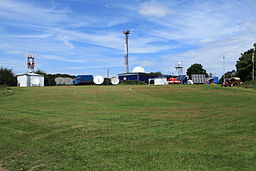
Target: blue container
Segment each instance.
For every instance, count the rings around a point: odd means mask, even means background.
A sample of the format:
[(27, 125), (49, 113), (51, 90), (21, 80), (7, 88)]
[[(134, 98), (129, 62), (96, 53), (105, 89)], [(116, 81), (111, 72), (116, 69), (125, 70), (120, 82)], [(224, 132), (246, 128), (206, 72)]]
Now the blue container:
[(93, 75), (77, 75), (75, 79), (74, 78), (73, 82), (74, 85), (89, 84), (93, 84)]
[(218, 84), (219, 82), (219, 78), (218, 77), (214, 77), (214, 83)]

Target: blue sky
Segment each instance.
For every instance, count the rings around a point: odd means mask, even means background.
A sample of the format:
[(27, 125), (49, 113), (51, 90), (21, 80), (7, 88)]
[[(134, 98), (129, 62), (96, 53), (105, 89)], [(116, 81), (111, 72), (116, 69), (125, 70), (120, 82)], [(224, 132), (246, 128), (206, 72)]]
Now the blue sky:
[(223, 73), (222, 56), (226, 55), (226, 70), (235, 69), (235, 65), (241, 53), (251, 48), (256, 39), (256, 9), (255, 0), (131, 0), (127, 1), (123, 0), (8, 0), (0, 0), (0, 67), (12, 68), (18, 74), (27, 72), (26, 63), (26, 52), (37, 54), (35, 68), (51, 73), (89, 74), (106, 76), (109, 67), (111, 76), (124, 72), (124, 41), (123, 30), (130, 29), (131, 33), (129, 37), (130, 49), (129, 62), (130, 70), (137, 65), (145, 68), (146, 72), (155, 72), (159, 71), (165, 74), (176, 73), (174, 68), (177, 62), (182, 62), (186, 70), (192, 63), (201, 63), (207, 71), (219, 76)]

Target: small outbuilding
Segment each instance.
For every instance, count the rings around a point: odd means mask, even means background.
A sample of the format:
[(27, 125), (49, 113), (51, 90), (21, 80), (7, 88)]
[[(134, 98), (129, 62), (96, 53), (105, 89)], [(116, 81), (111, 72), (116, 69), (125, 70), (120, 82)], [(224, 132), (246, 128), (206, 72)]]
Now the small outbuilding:
[(149, 78), (149, 84), (160, 85), (167, 85), (168, 83), (167, 78), (165, 77), (157, 77), (153, 78)]
[(41, 87), (44, 86), (44, 76), (42, 75), (37, 74), (33, 73), (25, 73), (27, 74), (17, 75), (17, 86), (20, 87), (26, 87), (41, 86)]

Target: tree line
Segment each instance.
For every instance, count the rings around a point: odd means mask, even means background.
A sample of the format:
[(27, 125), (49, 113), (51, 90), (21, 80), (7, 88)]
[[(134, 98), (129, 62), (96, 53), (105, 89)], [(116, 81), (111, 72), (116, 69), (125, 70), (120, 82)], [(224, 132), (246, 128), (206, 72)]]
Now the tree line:
[[(0, 85), (5, 86), (16, 86), (17, 84), (17, 78), (12, 69), (4, 68), (1, 67), (0, 70)], [(61, 73), (55, 74), (48, 74), (41, 70), (38, 70), (34, 73), (39, 74), (44, 76), (45, 86), (51, 86), (56, 85), (55, 82), (55, 78), (59, 77), (72, 78), (72, 79), (76, 77), (74, 75), (64, 74), (59, 74)]]
[[(256, 53), (254, 53), (254, 49), (250, 49), (241, 54), (241, 56), (238, 60), (236, 64), (236, 72), (235, 70), (226, 72), (225, 74), (225, 78), (229, 78), (233, 76), (235, 76), (240, 77), (241, 81), (245, 82), (246, 81), (250, 81), (253, 79), (252, 76), (252, 66), (253, 68), (252, 58), (253, 52), (255, 56)], [(17, 84), (17, 79), (12, 69), (4, 68), (0, 67), (0, 85), (12, 86), (16, 86)], [(44, 75), (45, 82), (45, 86), (51, 86), (55, 85), (55, 78), (60, 77), (76, 78), (75, 77), (74, 75), (64, 74), (48, 74), (45, 72), (37, 69), (36, 73), (42, 75)], [(201, 64), (197, 63), (196, 63), (192, 65), (187, 69), (187, 74), (191, 79), (191, 74), (205, 74), (207, 77), (208, 75), (206, 71)], [(161, 75), (160, 71), (155, 73), (150, 73), (153, 75)], [(254, 60), (254, 68), (256, 71), (256, 60)], [(223, 75), (220, 80), (221, 83), (223, 80)], [(256, 42), (254, 45), (255, 49), (256, 47)]]

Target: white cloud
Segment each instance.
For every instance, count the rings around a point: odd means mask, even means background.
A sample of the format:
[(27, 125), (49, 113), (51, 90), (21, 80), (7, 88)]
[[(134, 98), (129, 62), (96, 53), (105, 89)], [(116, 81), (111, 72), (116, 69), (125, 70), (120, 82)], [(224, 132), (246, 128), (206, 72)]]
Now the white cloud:
[(65, 11), (58, 10), (49, 8), (42, 8), (31, 4), (10, 0), (1, 0), (0, 3), (0, 17), (7, 18), (10, 20), (15, 21), (21, 21), (24, 23), (37, 23), (37, 25), (55, 25), (56, 22), (63, 21), (63, 19), (70, 20), (67, 16)]
[(170, 9), (165, 5), (155, 1), (148, 1), (140, 4), (138, 12), (143, 15), (147, 16), (162, 17), (163, 17), (169, 14), (174, 13), (174, 11)]
[[(214, 42), (210, 42), (205, 44), (200, 47), (186, 52), (173, 55), (164, 56), (162, 59), (167, 61), (167, 63), (172, 63), (174, 64), (180, 60), (182, 61), (186, 68), (195, 63), (201, 63), (208, 72), (217, 73), (218, 76), (221, 76), (223, 71), (223, 60), (222, 58), (224, 54), (226, 57), (226, 71), (236, 69), (235, 66), (236, 62), (240, 56), (240, 54), (249, 49), (252, 48), (252, 45), (255, 41), (254, 37), (256, 37), (256, 32), (252, 33), (254, 34), (245, 34), (237, 36), (232, 36), (225, 39), (219, 40)], [(162, 66), (166, 64), (161, 65)]]
[(64, 60), (64, 58), (59, 56), (53, 55), (45, 55), (43, 54), (38, 57), (50, 60), (60, 60), (60, 61)]
[(25, 39), (29, 38), (30, 39), (31, 38), (36, 39), (40, 38), (38, 39), (43, 38), (48, 38), (52, 36), (49, 34), (32, 34), (34, 35), (30, 34), (32, 35), (17, 35), (16, 38), (25, 38)]
[(42, 54), (44, 55), (40, 55), (39, 57), (44, 59), (51, 60), (63, 61), (71, 63), (84, 63), (88, 62), (88, 60), (82, 59), (78, 59), (70, 57), (63, 57), (56, 55), (48, 55)]

